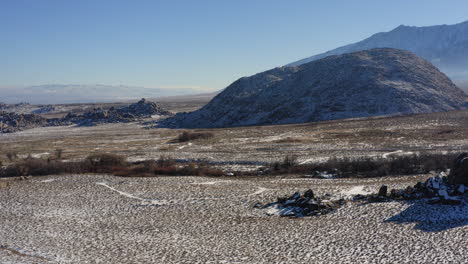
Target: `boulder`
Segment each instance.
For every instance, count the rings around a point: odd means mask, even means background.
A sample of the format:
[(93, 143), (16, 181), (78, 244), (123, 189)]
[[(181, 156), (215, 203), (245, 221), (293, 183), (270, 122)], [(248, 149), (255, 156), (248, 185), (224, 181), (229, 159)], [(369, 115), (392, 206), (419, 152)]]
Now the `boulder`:
[(345, 200), (342, 199), (338, 200), (330, 200), (328, 196), (326, 195), (319, 197), (315, 197), (313, 190), (309, 189), (302, 196), (300, 192), (296, 192), (290, 196), (277, 197), (277, 202), (267, 204), (264, 206), (254, 205), (255, 208), (267, 209), (267, 215), (278, 215), (284, 217), (298, 217), (322, 215), (327, 214), (331, 212), (345, 204)]
[(468, 153), (465, 152), (458, 155), (456, 159), (448, 177), (450, 185), (451, 184), (462, 184), (467, 185), (468, 183)]
[(385, 197), (387, 196), (387, 191), (388, 187), (386, 185), (382, 185), (379, 190), (378, 195), (378, 196)]

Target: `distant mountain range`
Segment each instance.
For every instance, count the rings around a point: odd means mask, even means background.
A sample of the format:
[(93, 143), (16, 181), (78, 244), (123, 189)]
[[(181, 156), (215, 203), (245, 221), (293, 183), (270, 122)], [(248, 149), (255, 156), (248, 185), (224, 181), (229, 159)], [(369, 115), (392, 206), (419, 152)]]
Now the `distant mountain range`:
[(402, 25), (389, 32), (377, 33), (366, 39), (359, 42), (334, 49), (327, 52), (310, 57), (288, 64), (288, 66), (295, 66), (330, 56), (375, 48), (394, 48), (408, 50), (429, 61), (450, 77), (450, 78), (458, 83), (464, 80), (468, 80), (468, 21), (453, 25), (443, 25), (423, 27), (406, 26)]
[(242, 78), (234, 82), (202, 108), (190, 113), (182, 113), (161, 122), (162, 126), (181, 128), (232, 127), (236, 126), (285, 124), (337, 119), (397, 114), (423, 113), (463, 109), (465, 94), (446, 76), (430, 63), (408, 51), (386, 48), (368, 50), (332, 56), (295, 66), (277, 68), (248, 77)]
[(84, 103), (93, 102), (110, 102), (121, 101), (144, 98), (153, 98), (201, 93), (201, 91), (189, 88), (183, 89), (172, 89), (150, 88), (126, 86), (94, 85), (77, 85), (71, 84), (67, 85), (61, 84), (45, 85), (24, 87), (4, 88), (0, 88), (0, 102), (8, 103), (27, 102), (34, 104)]

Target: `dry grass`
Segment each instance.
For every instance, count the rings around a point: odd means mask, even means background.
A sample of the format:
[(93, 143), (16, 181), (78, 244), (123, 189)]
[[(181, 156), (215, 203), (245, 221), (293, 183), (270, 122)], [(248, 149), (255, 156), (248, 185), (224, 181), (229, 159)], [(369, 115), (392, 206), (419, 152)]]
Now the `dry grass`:
[[(82, 160), (91, 153), (98, 152), (114, 153), (140, 159), (156, 159), (163, 153), (181, 159), (207, 159), (215, 161), (267, 163), (278, 160), (289, 154), (297, 155), (302, 160), (321, 160), (332, 157), (378, 156), (391, 151), (399, 150), (412, 153), (465, 151), (468, 144), (468, 110), (420, 115), (352, 120), (342, 120), (312, 123), (271, 126), (260, 126), (214, 129), (186, 130), (192, 132), (210, 132), (215, 134), (215, 138), (193, 141), (193, 146), (181, 148), (176, 144), (167, 144), (169, 140), (177, 138), (182, 131), (170, 129), (143, 129), (139, 124), (112, 124), (93, 127), (71, 128), (47, 128), (35, 129), (34, 134), (24, 130), (24, 133), (4, 135), (0, 141), (0, 151), (3, 155), (8, 151), (15, 151), (21, 159), (29, 153), (33, 155), (50, 152), (50, 157), (54, 157), (53, 149), (60, 148), (65, 150), (62, 155), (62, 160)], [(275, 142), (286, 138), (299, 139), (306, 141), (280, 144)], [(2, 155), (5, 166), (9, 160)]]
[(202, 163), (177, 164), (175, 160), (168, 157), (162, 156), (157, 160), (149, 160), (140, 162), (132, 163), (127, 162), (125, 157), (119, 155), (106, 153), (92, 154), (82, 161), (68, 162), (63, 162), (59, 160), (44, 159), (28, 157), (0, 169), (0, 177), (36, 176), (40, 176), (58, 174), (75, 174), (98, 173), (109, 173), (117, 176), (134, 177), (145, 177), (161, 175), (178, 176), (220, 176), (225, 175), (223, 171)]

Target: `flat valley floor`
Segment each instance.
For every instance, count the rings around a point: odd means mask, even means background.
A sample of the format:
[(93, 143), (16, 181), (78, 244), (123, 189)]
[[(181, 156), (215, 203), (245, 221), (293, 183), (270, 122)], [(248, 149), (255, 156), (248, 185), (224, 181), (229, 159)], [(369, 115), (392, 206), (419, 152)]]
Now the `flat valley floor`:
[[(426, 175), (360, 179), (309, 179), (302, 175), (240, 178), (236, 177), (173, 177), (129, 178), (97, 175), (55, 175), (19, 180), (0, 180), (0, 263), (465, 263), (468, 258), (466, 243), (468, 239), (468, 207), (465, 200), (463, 206), (429, 205), (422, 201), (408, 202), (366, 203), (350, 202), (333, 213), (319, 217), (289, 218), (268, 215), (266, 210), (254, 208), (255, 202), (266, 203), (275, 201), (277, 197), (312, 188), (319, 196), (328, 193), (336, 198), (377, 191), (383, 183), (392, 188), (402, 188), (432, 176)], [(63, 158), (69, 160), (80, 159), (91, 153), (110, 152), (125, 155), (131, 160), (156, 159), (163, 154), (183, 161), (205, 160), (228, 171), (254, 169), (272, 161), (281, 160), (286, 154), (296, 154), (302, 163), (315, 162), (332, 157), (405, 155), (410, 153), (427, 152), (442, 153), (466, 151), (468, 147), (468, 111), (424, 115), (323, 122), (310, 124), (201, 130), (215, 133), (212, 139), (181, 143), (169, 143), (182, 131), (158, 128), (148, 129), (137, 123), (104, 125), (92, 127), (60, 127), (32, 129), (17, 133), (0, 135), (0, 147), (2, 152), (14, 151), (23, 156), (47, 157), (53, 155), (55, 149), (63, 149)]]

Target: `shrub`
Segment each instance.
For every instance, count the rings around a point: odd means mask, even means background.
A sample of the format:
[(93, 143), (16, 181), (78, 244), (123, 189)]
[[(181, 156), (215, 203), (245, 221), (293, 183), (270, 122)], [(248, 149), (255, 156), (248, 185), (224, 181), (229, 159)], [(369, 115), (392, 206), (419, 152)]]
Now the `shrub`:
[[(159, 167), (171, 167), (175, 166), (176, 162), (173, 158), (167, 156), (162, 155), (159, 159), (154, 162), (158, 163), (156, 165)], [(152, 164), (147, 164), (147, 166), (150, 166)], [(148, 163), (148, 162), (149, 161), (145, 162)]]
[(56, 159), (60, 159), (62, 158), (63, 150), (64, 149), (59, 149), (61, 148), (55, 150), (55, 157)]
[(177, 164), (175, 160), (171, 158), (165, 156), (161, 156), (158, 160), (149, 160), (136, 163), (130, 166), (124, 167), (114, 167), (112, 173), (117, 176), (134, 177), (145, 177), (161, 175), (172, 176), (220, 176), (224, 175), (224, 171), (214, 168), (213, 168), (206, 164), (202, 163), (197, 163), (193, 162), (186, 164)]
[(15, 152), (10, 152), (12, 151), (8, 152), (7, 151), (6, 156), (10, 162), (11, 162), (17, 159), (17, 153)]
[(87, 157), (86, 156), (85, 162), (88, 162), (91, 166), (95, 167), (110, 166), (122, 166), (126, 164), (126, 158), (122, 156), (114, 154), (105, 153), (101, 153), (99, 154), (92, 154)]
[(298, 165), (297, 158), (297, 156), (295, 155), (288, 155), (280, 162), (275, 162), (271, 165), (269, 166), (274, 169), (273, 170), (277, 171), (281, 171), (288, 170)]
[(201, 139), (206, 139), (213, 138), (214, 136), (214, 134), (209, 132), (190, 132), (184, 131), (177, 137), (175, 141), (178, 142), (184, 142)]
[(37, 176), (54, 174), (58, 174), (63, 172), (67, 172), (70, 168), (66, 166), (67, 165), (60, 162), (53, 161), (36, 158), (29, 157), (16, 163), (12, 164), (1, 170), (0, 177), (5, 177), (28, 176), (28, 175)]
[(315, 164), (297, 164), (295, 158), (288, 156), (281, 162), (277, 162), (270, 164), (268, 172), (271, 174), (289, 173), (294, 174), (305, 174), (312, 173), (316, 171), (322, 171), (335, 172), (340, 177), (378, 177), (392, 175), (407, 175), (427, 173), (431, 171), (444, 171), (452, 166), (455, 155), (429, 154), (423, 154), (421, 155), (399, 156), (384, 158), (363, 157), (347, 158), (332, 158), (323, 163)]
[(102, 173), (109, 173), (113, 172), (113, 166), (120, 166), (125, 167), (127, 164), (124, 157), (112, 154), (94, 154), (87, 157), (84, 161), (64, 162), (57, 160), (34, 158), (30, 155), (26, 158), (18, 161), (5, 167), (0, 168), (0, 177), (32, 176), (36, 176), (69, 173), (91, 173), (95, 172)]
[(299, 138), (288, 137), (286, 138), (280, 139), (275, 141), (275, 143), (300, 143), (304, 141), (303, 139)]

